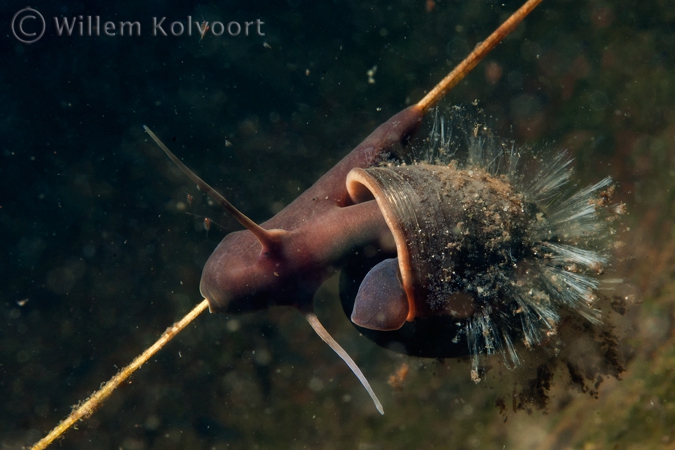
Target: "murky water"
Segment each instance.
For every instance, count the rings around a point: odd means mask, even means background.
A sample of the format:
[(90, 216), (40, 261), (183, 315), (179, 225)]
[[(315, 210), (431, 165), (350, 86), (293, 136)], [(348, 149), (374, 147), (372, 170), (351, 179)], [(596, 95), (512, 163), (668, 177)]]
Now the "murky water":
[[(33, 443), (201, 299), (197, 290), (202, 265), (225, 233), (241, 228), (208, 202), (149, 141), (141, 126), (148, 125), (193, 169), (254, 220), (263, 221), (294, 199), (373, 129), (407, 104), (415, 102), (516, 8), (520, 2), (391, 2), (369, 3), (288, 1), (260, 7), (243, 2), (178, 7), (161, 2), (126, 2), (95, 6), (65, 0), (32, 5), (46, 18), (47, 30), (39, 41), (28, 46), (15, 40), (8, 27), (24, 3), (6, 2), (0, 16), (6, 30), (0, 74), (0, 233), (2, 240), (0, 299), (0, 440), (6, 449)], [(546, 412), (511, 412), (511, 375), (495, 367), (481, 385), (470, 381), (468, 360), (411, 359), (382, 349), (358, 334), (341, 311), (335, 279), (316, 295), (317, 315), (360, 365), (383, 402), (386, 415), (381, 417), (347, 367), (317, 338), (297, 311), (278, 309), (237, 317), (203, 315), (131, 379), (91, 418), (66, 435), (62, 448), (362, 448), (656, 448), (675, 445), (673, 311), (672, 301), (675, 243), (672, 235), (675, 131), (674, 14), (666, 2), (545, 2), (449, 96), (448, 103), (479, 103), (494, 119), (493, 128), (523, 145), (565, 147), (574, 155), (578, 183), (583, 186), (610, 175), (618, 181), (618, 198), (628, 204), (629, 215), (617, 231), (622, 242), (613, 271), (628, 281), (618, 294), (629, 297), (627, 312), (616, 325), (626, 369), (619, 381), (607, 377), (594, 395), (573, 386), (564, 371), (555, 375)], [(167, 35), (172, 21), (201, 20), (244, 23), (261, 19), (263, 36), (198, 35), (153, 36), (153, 17), (164, 17)], [(71, 37), (55, 35), (54, 18), (83, 15), (83, 34), (87, 34), (87, 15), (102, 21), (139, 21), (142, 36), (79, 36), (77, 22)], [(206, 215), (219, 224), (206, 233), (201, 218), (186, 214)], [(408, 364), (407, 376), (390, 385), (387, 380)], [(498, 398), (507, 399), (505, 412), (495, 405)]]

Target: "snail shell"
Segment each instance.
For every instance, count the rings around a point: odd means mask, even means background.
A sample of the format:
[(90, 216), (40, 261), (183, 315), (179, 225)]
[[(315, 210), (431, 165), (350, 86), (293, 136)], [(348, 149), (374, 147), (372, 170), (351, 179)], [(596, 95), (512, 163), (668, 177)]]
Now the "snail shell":
[[(478, 310), (473, 298), (491, 302), (499, 301), (499, 272), (511, 265), (511, 254), (521, 252), (523, 232), (526, 228), (523, 196), (516, 193), (509, 183), (480, 169), (460, 170), (454, 164), (446, 165), (415, 164), (404, 166), (352, 170), (347, 179), (347, 188), (353, 201), (360, 202), (375, 199), (393, 235), (396, 246), (398, 272), (391, 282), (399, 285), (406, 304), (395, 308), (381, 308), (374, 312), (370, 305), (379, 300), (368, 295), (378, 296), (387, 291), (362, 289), (356, 300), (352, 318), (353, 322), (363, 327), (382, 331), (399, 329), (405, 321), (443, 314), (459, 318), (471, 317)], [(371, 271), (372, 277), (379, 273)]]
[[(475, 132), (467, 132), (453, 141), (431, 137), (431, 141), (438, 140), (444, 153), (454, 155), (460, 145), (468, 155), (466, 164), (434, 158), (437, 164), (427, 162), (352, 170), (347, 177), (347, 188), (352, 201), (357, 203), (375, 199), (394, 238), (397, 254), (376, 264), (368, 262), (354, 264), (343, 273), (341, 284), (343, 306), (363, 334), (380, 344), (401, 352), (420, 356), (445, 357), (473, 354), (473, 375), (478, 369), (478, 354), (502, 352), (508, 364), (518, 365), (521, 361), (513, 343), (521, 340), (527, 348), (541, 343), (546, 335), (555, 334), (556, 328), (566, 314), (579, 314), (593, 323), (599, 323), (601, 316), (594, 292), (599, 286), (598, 276), (607, 262), (603, 241), (607, 231), (600, 213), (609, 203), (611, 179), (607, 178), (576, 193), (565, 193), (562, 188), (569, 180), (571, 159), (558, 152), (528, 177), (525, 170), (519, 169), (518, 152), (485, 134), (481, 135)], [(363, 278), (354, 297), (355, 280)]]

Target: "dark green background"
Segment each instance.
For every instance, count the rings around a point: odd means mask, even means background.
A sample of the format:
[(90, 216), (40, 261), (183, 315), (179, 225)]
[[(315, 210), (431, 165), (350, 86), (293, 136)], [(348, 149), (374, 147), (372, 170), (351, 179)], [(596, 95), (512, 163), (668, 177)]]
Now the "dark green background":
[[(439, 1), (430, 12), (422, 0), (408, 2), (288, 1), (253, 5), (246, 1), (178, 5), (163, 1), (80, 2), (68, 0), (33, 4), (49, 22), (53, 16), (99, 15), (105, 20), (139, 20), (144, 28), (141, 37), (56, 37), (51, 26), (39, 42), (25, 46), (11, 36), (10, 19), (25, 3), (4, 1), (0, 9), (0, 433), (3, 449), (32, 444), (181, 316), (200, 300), (198, 285), (202, 265), (223, 234), (240, 227), (207, 202), (146, 137), (141, 125), (149, 125), (187, 164), (254, 220), (263, 221), (295, 198), (381, 122), (420, 97), (519, 6), (520, 2)], [(359, 364), (383, 401), (387, 414), (381, 418), (354, 377), (294, 310), (278, 309), (235, 318), (205, 314), (145, 366), (92, 417), (66, 436), (61, 448), (134, 449), (159, 448), (514, 448), (662, 448), (675, 440), (673, 316), (673, 186), (675, 182), (675, 14), (670, 1), (546, 1), (449, 96), (448, 104), (478, 102), (494, 119), (494, 128), (520, 143), (568, 148), (575, 157), (578, 183), (590, 183), (610, 175), (619, 181), (619, 196), (630, 207), (618, 269), (636, 296), (621, 332), (629, 361), (622, 381), (606, 381), (597, 401), (559, 381), (547, 413), (500, 415), (494, 400), (511, 389), (496, 373), (488, 384), (470, 382), (468, 361), (410, 360), (377, 347), (359, 335), (342, 314), (334, 279), (317, 296), (318, 315)], [(189, 14), (198, 20), (262, 20), (265, 37), (152, 37), (150, 33), (153, 15), (184, 22)], [(225, 227), (204, 233), (200, 220), (179, 210), (188, 192), (196, 197), (191, 212), (213, 218)], [(385, 381), (405, 361), (412, 367), (401, 391), (393, 390)], [(489, 79), (486, 67), (501, 68), (501, 77)], [(368, 84), (367, 71), (376, 65), (375, 84)]]

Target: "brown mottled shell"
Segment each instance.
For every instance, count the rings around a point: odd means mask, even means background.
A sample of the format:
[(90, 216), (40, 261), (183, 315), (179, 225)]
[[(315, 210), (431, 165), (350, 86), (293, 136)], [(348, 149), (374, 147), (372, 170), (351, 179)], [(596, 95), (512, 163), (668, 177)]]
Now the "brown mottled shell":
[(402, 285), (408, 298), (409, 312), (406, 320), (411, 322), (414, 318), (443, 314), (464, 318), (471, 316), (477, 309), (476, 301), (486, 302), (500, 296), (498, 285), (489, 272), (499, 270), (500, 266), (512, 264), (514, 246), (521, 242), (520, 235), (525, 228), (523, 195), (517, 194), (505, 178), (494, 176), (481, 169), (459, 169), (454, 165), (421, 164), (351, 170), (347, 178), (347, 189), (354, 203), (375, 199), (395, 240)]

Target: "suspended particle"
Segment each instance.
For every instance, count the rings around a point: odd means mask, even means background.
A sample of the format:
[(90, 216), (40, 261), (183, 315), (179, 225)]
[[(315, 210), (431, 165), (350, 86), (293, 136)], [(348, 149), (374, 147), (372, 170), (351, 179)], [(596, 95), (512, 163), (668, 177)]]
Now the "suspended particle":
[(409, 365), (404, 362), (393, 374), (389, 376), (388, 381), (387, 381), (390, 386), (396, 390), (402, 390), (403, 386), (402, 387), (403, 383), (407, 377), (409, 372)]
[(369, 84), (374, 84), (375, 82), (374, 75), (376, 74), (377, 70), (377, 65), (374, 65), (372, 68), (367, 71), (368, 81)]
[(200, 29), (201, 39), (202, 41), (206, 33), (210, 28), (210, 27), (206, 21), (203, 21), (200, 26), (199, 29)]

